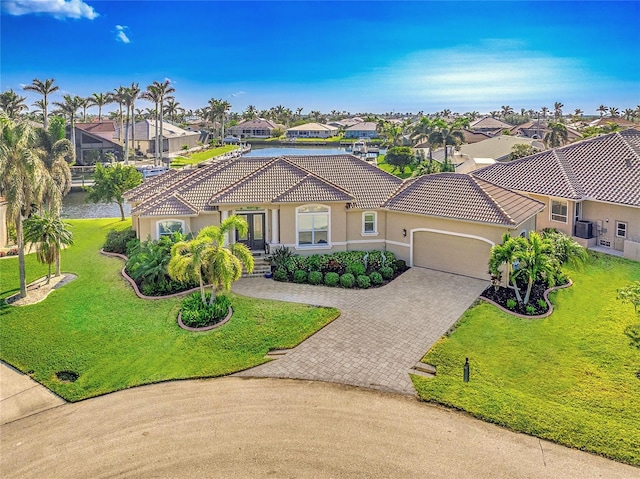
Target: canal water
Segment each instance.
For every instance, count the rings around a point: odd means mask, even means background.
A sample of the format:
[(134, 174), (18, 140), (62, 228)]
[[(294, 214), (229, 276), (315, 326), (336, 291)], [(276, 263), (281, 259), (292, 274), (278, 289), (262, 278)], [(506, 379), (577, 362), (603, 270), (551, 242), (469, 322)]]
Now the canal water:
[[(279, 146), (275, 147), (266, 145), (253, 145), (251, 152), (242, 155), (246, 157), (274, 157), (290, 155), (338, 155), (351, 153), (345, 146), (309, 146), (295, 145)], [(371, 154), (366, 156), (375, 158), (376, 154)], [(386, 150), (381, 149), (379, 154), (384, 154)]]
[[(120, 211), (118, 205), (115, 203), (104, 204), (106, 203), (85, 203), (87, 193), (83, 191), (72, 191), (64, 197), (62, 206), (61, 217), (69, 219), (96, 218), (120, 218)], [(124, 208), (125, 212), (125, 216), (130, 216), (131, 212), (130, 206), (126, 202)]]

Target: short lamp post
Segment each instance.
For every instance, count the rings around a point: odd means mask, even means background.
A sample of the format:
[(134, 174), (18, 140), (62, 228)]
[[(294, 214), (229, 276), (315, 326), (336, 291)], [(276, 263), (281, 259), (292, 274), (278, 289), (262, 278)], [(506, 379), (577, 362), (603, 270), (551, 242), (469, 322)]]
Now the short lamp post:
[(470, 372), (469, 360), (467, 357), (464, 365), (463, 368), (463, 380), (465, 383), (469, 382), (469, 370)]

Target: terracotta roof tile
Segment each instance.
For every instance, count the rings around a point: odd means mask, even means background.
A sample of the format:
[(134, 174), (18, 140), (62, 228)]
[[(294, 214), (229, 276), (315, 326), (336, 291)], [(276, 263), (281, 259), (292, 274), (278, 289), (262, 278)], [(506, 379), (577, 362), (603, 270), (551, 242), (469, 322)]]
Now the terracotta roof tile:
[(347, 192), (315, 176), (309, 175), (288, 190), (272, 200), (276, 203), (290, 203), (315, 202), (351, 202), (355, 198)]
[(571, 199), (590, 199), (635, 206), (640, 206), (640, 131), (631, 129), (586, 140), (507, 163), (498, 163), (476, 171), (473, 175), (487, 180), (504, 187), (521, 191)]
[(187, 202), (186, 200), (179, 195), (175, 194), (170, 196), (161, 196), (157, 198), (149, 204), (140, 206), (134, 209), (132, 212), (141, 216), (183, 216), (196, 215), (198, 214), (198, 210)]
[(469, 221), (509, 226), (516, 226), (543, 209), (544, 204), (520, 194), (505, 189), (491, 183), (458, 173), (443, 173), (423, 176), (406, 181), (383, 206), (391, 210)]

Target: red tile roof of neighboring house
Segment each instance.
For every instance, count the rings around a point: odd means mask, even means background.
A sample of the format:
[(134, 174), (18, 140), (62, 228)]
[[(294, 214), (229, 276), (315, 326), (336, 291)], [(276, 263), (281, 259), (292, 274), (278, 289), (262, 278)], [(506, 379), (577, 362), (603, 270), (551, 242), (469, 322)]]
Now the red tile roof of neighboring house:
[(115, 122), (108, 120), (109, 121), (86, 123), (75, 123), (74, 126), (79, 129), (89, 132), (97, 133), (98, 132), (115, 132), (116, 130)]
[(544, 204), (526, 196), (506, 189), (491, 183), (465, 174), (453, 173), (441, 173), (422, 176), (406, 181), (383, 206), (389, 210), (468, 221), (496, 224), (511, 227), (516, 226), (543, 209)]
[(640, 131), (630, 129), (624, 131), (596, 137), (506, 163), (498, 163), (474, 172), (474, 176), (490, 181), (506, 188), (526, 192), (577, 200), (590, 199), (640, 207)]

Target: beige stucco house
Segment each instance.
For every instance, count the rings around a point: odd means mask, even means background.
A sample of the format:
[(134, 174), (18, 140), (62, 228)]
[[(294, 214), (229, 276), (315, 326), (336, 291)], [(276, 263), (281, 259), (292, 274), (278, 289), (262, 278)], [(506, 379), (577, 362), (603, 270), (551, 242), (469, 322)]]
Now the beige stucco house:
[(474, 176), (522, 193), (543, 203), (548, 207), (536, 216), (536, 229), (552, 227), (574, 236), (576, 240), (585, 246), (606, 248), (622, 253), (625, 257), (640, 261), (640, 130), (629, 129), (621, 132), (604, 135), (543, 152), (508, 163), (497, 163), (475, 172)]
[(329, 138), (339, 134), (339, 128), (329, 125), (317, 123), (308, 123), (293, 127), (286, 130), (286, 136), (290, 138)]
[(232, 214), (244, 216), (250, 226), (246, 236), (231, 235), (229, 241), (240, 241), (253, 250), (271, 250), (283, 244), (302, 255), (335, 251), (380, 249), (392, 251), (411, 266), (422, 266), (488, 280), (487, 264), (491, 247), (507, 232), (517, 235), (535, 229), (535, 215), (545, 207), (538, 201), (469, 175), (449, 173), (420, 177), (405, 182), (352, 155), (243, 158), (219, 162), (199, 169), (170, 171), (149, 180), (125, 195), (132, 208), (132, 221), (139, 238), (156, 238), (174, 231), (195, 232), (208, 225), (216, 225)]

